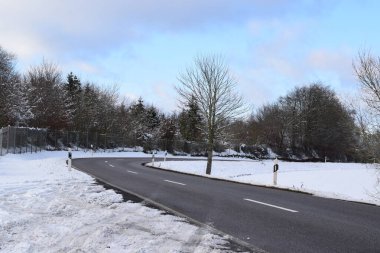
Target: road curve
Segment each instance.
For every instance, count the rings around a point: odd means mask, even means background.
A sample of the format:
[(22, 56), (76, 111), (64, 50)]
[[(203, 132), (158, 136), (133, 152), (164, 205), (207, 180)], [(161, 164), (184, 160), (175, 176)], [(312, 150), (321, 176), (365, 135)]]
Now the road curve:
[(202, 223), (209, 225), (251, 245), (269, 252), (380, 252), (380, 207), (364, 204), (322, 198), (304, 194), (217, 180), (146, 167), (141, 164), (150, 161), (146, 158), (91, 158), (89, 159), (74, 159), (73, 164), (76, 168), (93, 176), (122, 190), (133, 193), (156, 202), (164, 206)]

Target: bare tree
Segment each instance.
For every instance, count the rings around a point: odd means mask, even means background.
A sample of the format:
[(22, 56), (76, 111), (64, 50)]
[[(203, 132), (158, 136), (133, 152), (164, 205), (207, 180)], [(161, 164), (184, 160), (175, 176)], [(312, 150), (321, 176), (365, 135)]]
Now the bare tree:
[(58, 67), (58, 66), (50, 62), (44, 60), (41, 64), (31, 67), (25, 76), (25, 82), (29, 90), (29, 99), (34, 117), (31, 122), (31, 125), (35, 127), (43, 127), (55, 129), (64, 129), (68, 124), (69, 115), (65, 103), (66, 96), (62, 84), (61, 72)]
[(357, 62), (353, 64), (354, 69), (357, 76), (361, 84), (361, 88), (362, 88), (365, 94), (365, 101), (369, 107), (375, 110), (380, 114), (380, 57), (375, 57), (371, 55), (369, 51), (359, 51)]
[(369, 51), (361, 50), (358, 54), (357, 62), (353, 64), (354, 69), (357, 76), (360, 82), (362, 89), (364, 93), (364, 100), (368, 107), (372, 110), (369, 110), (371, 122), (366, 122), (366, 131), (362, 135), (366, 148), (369, 152), (373, 159), (379, 158), (379, 138), (380, 134), (378, 121), (380, 117), (380, 57), (374, 57)]
[(236, 118), (246, 111), (243, 107), (242, 97), (234, 91), (236, 83), (229, 70), (220, 56), (214, 55), (208, 56), (199, 56), (195, 58), (194, 66), (188, 68), (185, 72), (181, 73), (178, 79), (182, 86), (175, 87), (181, 98), (181, 102), (185, 104), (194, 99), (198, 105), (202, 119), (202, 130), (207, 139), (207, 148), (208, 156), (206, 174), (211, 174), (212, 161), (214, 142), (220, 137), (227, 126)]

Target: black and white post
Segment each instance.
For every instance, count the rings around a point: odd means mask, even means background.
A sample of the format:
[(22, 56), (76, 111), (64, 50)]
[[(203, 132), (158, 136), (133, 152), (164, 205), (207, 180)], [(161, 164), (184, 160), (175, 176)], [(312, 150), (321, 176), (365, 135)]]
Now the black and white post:
[(155, 157), (155, 153), (153, 150), (152, 155), (152, 165), (154, 168)]
[(277, 185), (277, 175), (279, 167), (278, 162), (277, 156), (275, 160), (274, 159), (273, 174), (273, 185)]
[(167, 152), (165, 149), (164, 158), (164, 162), (166, 162)]
[(68, 150), (68, 161), (67, 159), (68, 170), (71, 171), (72, 161), (72, 151), (70, 147)]

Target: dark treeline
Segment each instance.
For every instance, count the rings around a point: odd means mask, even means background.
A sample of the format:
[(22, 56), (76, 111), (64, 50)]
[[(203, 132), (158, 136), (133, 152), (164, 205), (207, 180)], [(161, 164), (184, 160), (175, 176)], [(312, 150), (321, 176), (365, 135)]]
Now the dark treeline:
[[(202, 120), (196, 102), (190, 100), (179, 113), (164, 114), (156, 106), (146, 104), (142, 98), (136, 101), (126, 101), (119, 97), (118, 89), (114, 87), (103, 88), (93, 83), (85, 82), (72, 73), (64, 76), (56, 65), (44, 61), (40, 65), (32, 67), (25, 73), (18, 73), (15, 69), (16, 57), (0, 47), (0, 126), (22, 126), (82, 132), (93, 132), (118, 135), (136, 141), (135, 145), (149, 147), (149, 143), (159, 140), (164, 140), (169, 151), (174, 152), (172, 142), (179, 140), (199, 143), (205, 141), (200, 126)], [(285, 158), (298, 159), (313, 158), (322, 160), (326, 157), (331, 161), (367, 161), (377, 155), (373, 149), (374, 145), (370, 143), (379, 138), (379, 132), (367, 132), (357, 123), (354, 110), (350, 109), (341, 102), (333, 90), (321, 83), (315, 83), (296, 88), (287, 95), (278, 99), (275, 103), (262, 106), (248, 118), (232, 122), (219, 141), (226, 147), (234, 147), (237, 151), (264, 150), (269, 147), (275, 152)]]
[(367, 154), (359, 154), (359, 146), (361, 139), (360, 133), (355, 123), (354, 116), (354, 111), (350, 110), (340, 102), (333, 90), (319, 83), (303, 86), (305, 87), (296, 88), (287, 95), (278, 99), (275, 103), (263, 106), (246, 122), (235, 122), (236, 127), (231, 128), (242, 133), (248, 134), (240, 136), (240, 140), (247, 138), (252, 143), (261, 143), (266, 144), (270, 147), (278, 154), (291, 158), (318, 158), (323, 159), (326, 157), (330, 160), (339, 160), (344, 161), (349, 160), (353, 161), (365, 160)]

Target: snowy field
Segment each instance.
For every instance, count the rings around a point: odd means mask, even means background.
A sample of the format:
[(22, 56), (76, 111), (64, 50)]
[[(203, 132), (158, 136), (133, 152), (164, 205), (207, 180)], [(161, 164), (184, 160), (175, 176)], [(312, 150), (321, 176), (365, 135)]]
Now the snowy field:
[[(139, 203), (124, 202), (122, 196), (97, 184), (90, 176), (76, 170), (68, 171), (65, 162), (68, 152), (44, 152), (36, 154), (8, 155), (0, 158), (0, 252), (170, 252), (224, 252), (228, 244), (227, 239), (214, 234), (207, 230), (188, 223), (182, 218), (176, 217), (145, 206)], [(278, 178), (278, 187), (299, 190), (326, 197), (365, 202), (380, 205), (380, 172), (374, 165), (326, 163), (301, 163), (281, 162)], [(260, 185), (272, 186), (272, 172), (273, 162), (269, 160), (265, 161), (239, 160), (234, 159), (230, 161), (213, 161), (212, 177)], [(163, 153), (156, 155), (156, 166), (163, 168), (204, 176), (206, 161), (162, 161)], [(73, 157), (152, 157), (140, 152), (92, 153), (73, 152)]]
[[(44, 152), (36, 154), (8, 155), (0, 158), (0, 252), (129, 252), (222, 252), (227, 243), (226, 239), (211, 233), (205, 229), (187, 223), (184, 219), (170, 215), (164, 215), (161, 211), (147, 207), (139, 203), (123, 202), (122, 196), (95, 183), (91, 177), (76, 170), (68, 171), (64, 163), (68, 152)], [(140, 153), (97, 153), (93, 156), (143, 157), (148, 155)], [(73, 157), (91, 157), (92, 153), (73, 152)]]
[[(339, 199), (356, 201), (380, 205), (380, 165), (348, 163), (315, 163), (283, 162), (279, 161), (278, 184), (276, 187), (287, 189), (297, 190), (310, 193), (319, 196)], [(211, 175), (210, 177), (258, 185), (269, 186), (273, 186), (273, 160), (268, 160), (260, 161), (247, 160), (243, 161), (214, 161)], [(199, 175), (205, 175), (206, 161), (168, 161), (166, 162), (156, 162), (155, 165), (161, 168)]]

